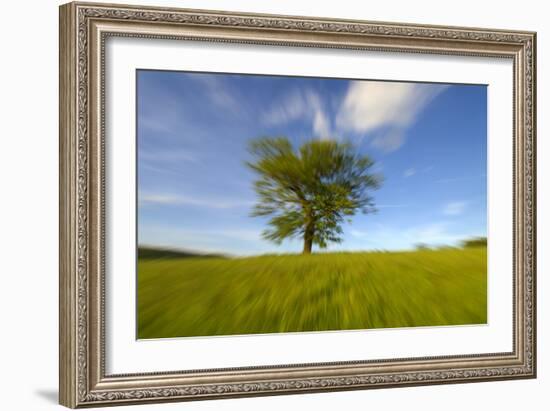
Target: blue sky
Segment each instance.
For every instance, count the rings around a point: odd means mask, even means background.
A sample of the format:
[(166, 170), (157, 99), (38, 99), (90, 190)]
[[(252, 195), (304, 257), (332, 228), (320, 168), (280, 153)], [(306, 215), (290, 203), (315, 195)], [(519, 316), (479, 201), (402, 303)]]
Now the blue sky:
[(260, 238), (267, 219), (249, 217), (256, 198), (252, 185), (255, 175), (243, 164), (249, 157), (247, 150), (248, 140), (262, 136), (287, 136), (296, 146), (312, 138), (347, 140), (376, 161), (375, 170), (384, 175), (384, 185), (373, 193), (378, 212), (374, 214), (357, 214), (350, 224), (345, 223), (342, 244), (329, 246), (328, 250), (411, 249), (419, 242), (434, 246), (456, 244), (464, 238), (486, 235), (486, 204), (487, 95), (485, 85), (451, 85), (272, 76), (217, 74), (138, 70), (137, 125), (138, 153), (138, 240), (140, 244), (240, 255), (279, 252), (301, 252), (302, 243), (293, 239), (277, 245)]

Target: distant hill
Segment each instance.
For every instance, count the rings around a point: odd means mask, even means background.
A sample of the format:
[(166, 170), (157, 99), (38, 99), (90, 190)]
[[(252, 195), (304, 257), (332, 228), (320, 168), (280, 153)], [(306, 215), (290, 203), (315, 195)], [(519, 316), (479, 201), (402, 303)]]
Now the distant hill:
[(206, 253), (202, 253), (194, 251), (155, 247), (139, 246), (138, 249), (138, 258), (143, 259), (158, 259), (181, 258), (226, 258), (227, 256), (220, 254)]
[(461, 245), (465, 248), (478, 247), (487, 247), (487, 237), (475, 237), (463, 241)]

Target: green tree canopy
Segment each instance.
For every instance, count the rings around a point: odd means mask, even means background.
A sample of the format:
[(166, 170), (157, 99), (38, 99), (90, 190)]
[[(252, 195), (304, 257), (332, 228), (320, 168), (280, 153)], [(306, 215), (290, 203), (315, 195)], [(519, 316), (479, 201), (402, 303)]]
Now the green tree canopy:
[(286, 238), (302, 238), (304, 242), (303, 254), (311, 253), (313, 243), (324, 249), (330, 242), (341, 243), (342, 225), (344, 219), (349, 218), (359, 211), (366, 213), (375, 211), (374, 204), (370, 192), (381, 185), (381, 176), (370, 172), (374, 163), (370, 157), (359, 154), (353, 144), (327, 140), (310, 140), (296, 149), (286, 137), (265, 137), (251, 141), (249, 149), (254, 159), (246, 164), (257, 174), (258, 178), (253, 185), (259, 199), (253, 210), (252, 216), (271, 216), (268, 222), (269, 228), (263, 232), (263, 237), (279, 244)]
[(475, 247), (487, 247), (487, 237), (475, 237), (462, 241), (462, 245), (464, 248)]

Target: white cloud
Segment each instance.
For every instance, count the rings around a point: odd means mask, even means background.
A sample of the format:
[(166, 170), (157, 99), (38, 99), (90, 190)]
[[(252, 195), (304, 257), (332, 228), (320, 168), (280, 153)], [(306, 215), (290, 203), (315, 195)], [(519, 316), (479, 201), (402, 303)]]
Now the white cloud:
[(361, 132), (367, 132), (384, 125), (405, 125), (409, 123), (413, 114), (410, 106), (415, 92), (415, 84), (409, 83), (371, 82), (353, 81), (350, 85), (337, 117), (337, 124), (346, 129)]
[(378, 133), (371, 136), (371, 144), (381, 150), (387, 152), (395, 151), (402, 146), (406, 139), (406, 130), (415, 120), (428, 103), (448, 86), (443, 85), (408, 83), (367, 81), (352, 81), (346, 94), (338, 106), (336, 115), (333, 119), (328, 115), (321, 97), (318, 93), (312, 90), (295, 90), (269, 108), (262, 116), (263, 121), (269, 125), (283, 125), (299, 120), (306, 120), (311, 121), (313, 136), (320, 138), (334, 138), (336, 135)]
[(414, 248), (416, 244), (426, 244), (431, 246), (456, 245), (465, 238), (472, 237), (472, 235), (460, 233), (455, 233), (451, 231), (451, 225), (446, 221), (437, 222), (414, 226), (399, 227), (384, 225), (380, 225), (370, 230), (354, 229), (350, 231), (351, 236), (356, 238), (358, 249), (370, 248), (374, 247), (378, 249), (409, 249)]
[(388, 132), (377, 136), (372, 139), (371, 144), (375, 147), (385, 152), (391, 152), (396, 150), (404, 144), (405, 140), (405, 134), (404, 130), (392, 130)]
[(411, 238), (415, 238), (417, 242), (425, 243), (444, 242), (449, 241), (449, 239), (453, 240), (458, 237), (451, 235), (447, 232), (447, 228), (448, 228), (446, 223), (433, 223), (423, 226), (414, 228), (409, 234)]
[(377, 136), (373, 139), (372, 144), (377, 147), (386, 151), (393, 151), (399, 148), (405, 141), (405, 131), (413, 123), (424, 108), (431, 100), (446, 88), (446, 86), (411, 83), (359, 81), (352, 81), (336, 117), (336, 126), (344, 132), (367, 133), (377, 130), (383, 127), (387, 129), (384, 133)]
[(272, 106), (268, 111), (263, 114), (263, 121), (268, 124), (271, 125), (285, 124), (296, 120), (305, 115), (307, 108), (302, 93), (295, 90), (295, 91), (288, 95), (281, 101)]
[(250, 201), (227, 199), (212, 199), (178, 195), (166, 194), (156, 194), (149, 193), (145, 194), (140, 194), (139, 199), (140, 205), (156, 204), (163, 205), (185, 205), (218, 209), (223, 209), (243, 207), (254, 205), (254, 201)]
[(269, 125), (284, 125), (299, 120), (306, 120), (311, 121), (312, 130), (314, 137), (323, 138), (327, 138), (331, 137), (332, 133), (331, 121), (325, 111), (323, 103), (319, 94), (311, 90), (295, 90), (289, 94), (271, 107), (263, 115), (263, 121)]
[(198, 164), (200, 162), (198, 154), (193, 152), (189, 150), (159, 150), (155, 151), (151, 150), (141, 150), (138, 154), (140, 163), (142, 161), (158, 162), (163, 164), (167, 162), (185, 162)]
[(455, 202), (450, 202), (445, 205), (443, 209), (443, 214), (451, 216), (454, 216), (462, 214), (467, 206), (467, 202), (463, 201), (457, 201)]
[(243, 105), (234, 94), (227, 86), (227, 85), (224, 81), (222, 76), (211, 74), (196, 74), (189, 78), (191, 78), (204, 87), (211, 102), (220, 108), (237, 114), (242, 111)]
[(414, 168), (409, 168), (404, 171), (403, 176), (406, 178), (410, 177), (416, 174), (416, 169)]
[(328, 118), (322, 110), (316, 110), (314, 114), (313, 123), (313, 130), (316, 136), (323, 138), (329, 138), (331, 135), (330, 123)]
[(360, 238), (369, 236), (372, 234), (368, 231), (353, 229), (351, 231), (350, 229), (350, 234), (354, 237)]
[(191, 229), (153, 225), (144, 225), (140, 227), (140, 244), (158, 247), (163, 247), (172, 248), (203, 253), (214, 253), (239, 255), (256, 254), (262, 251), (261, 230), (242, 228)]

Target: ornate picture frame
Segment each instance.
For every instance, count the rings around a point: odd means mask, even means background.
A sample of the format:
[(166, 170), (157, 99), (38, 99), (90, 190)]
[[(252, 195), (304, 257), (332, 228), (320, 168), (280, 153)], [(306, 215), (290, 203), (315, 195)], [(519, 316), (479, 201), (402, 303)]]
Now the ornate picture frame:
[[(261, 395), (299, 393), (528, 378), (536, 377), (536, 34), (531, 32), (325, 19), (299, 17), (85, 3), (76, 2), (60, 6), (60, 403), (71, 408), (137, 403), (207, 399)], [(300, 364), (192, 370), (109, 375), (105, 369), (106, 347), (105, 282), (105, 183), (105, 43), (111, 36), (148, 39), (195, 40), (211, 42), (383, 51), (432, 55), (474, 56), (508, 59), (513, 62), (513, 207), (513, 262), (513, 351), (482, 354)]]

